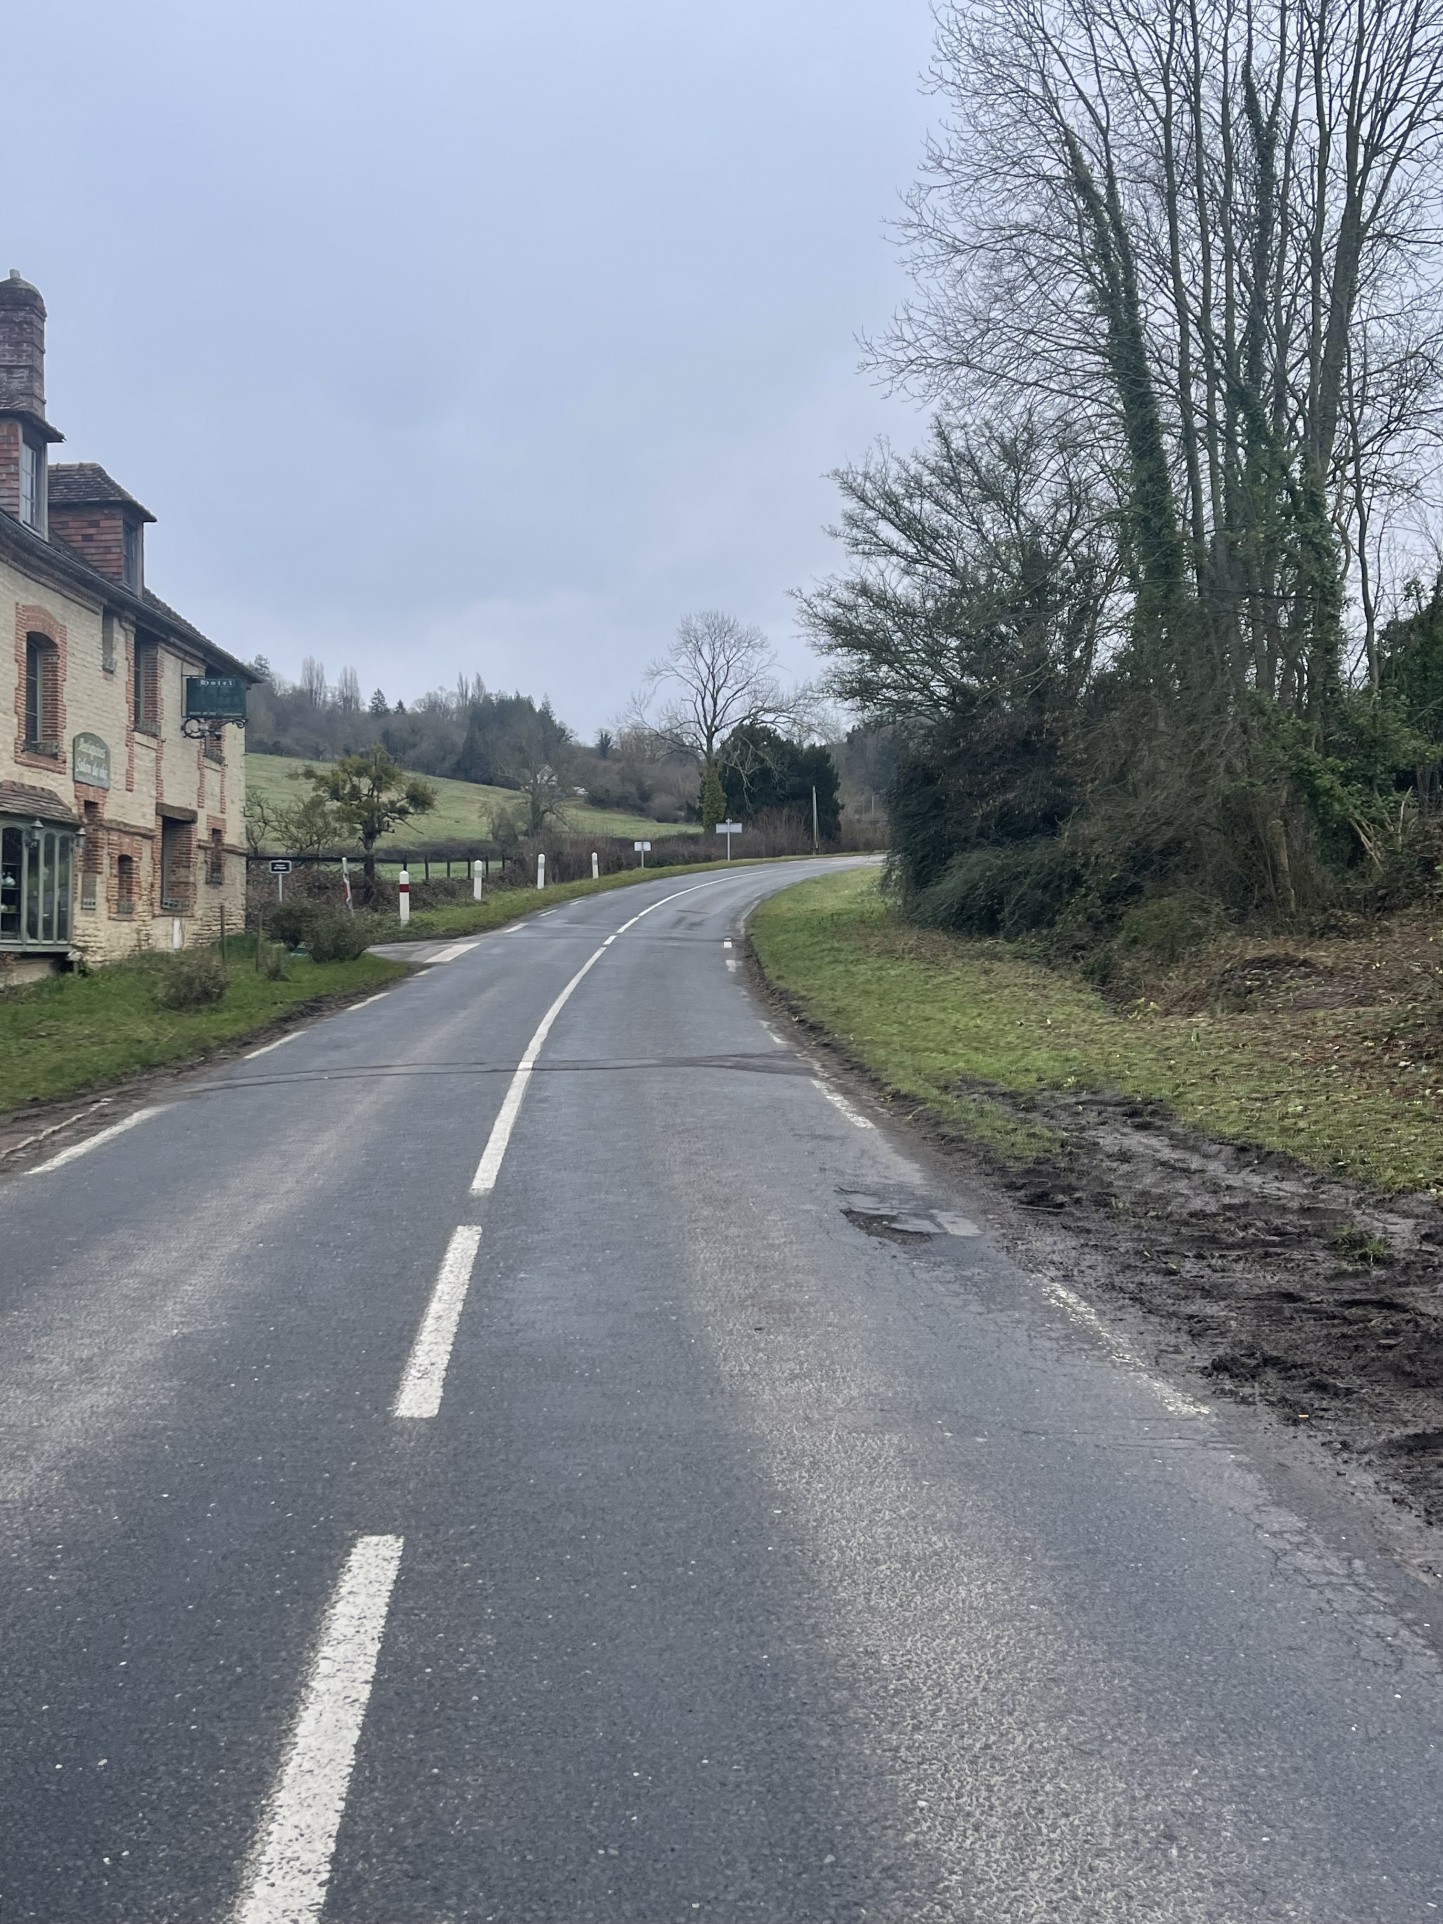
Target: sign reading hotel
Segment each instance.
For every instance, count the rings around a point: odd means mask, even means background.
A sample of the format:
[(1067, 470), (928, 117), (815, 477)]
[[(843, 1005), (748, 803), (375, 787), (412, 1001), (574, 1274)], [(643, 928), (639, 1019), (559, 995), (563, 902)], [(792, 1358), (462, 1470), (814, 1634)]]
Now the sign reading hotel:
[(75, 736), (73, 742), (73, 780), (77, 783), (108, 790), (111, 781), (109, 748), (105, 741), (95, 733), (83, 732)]

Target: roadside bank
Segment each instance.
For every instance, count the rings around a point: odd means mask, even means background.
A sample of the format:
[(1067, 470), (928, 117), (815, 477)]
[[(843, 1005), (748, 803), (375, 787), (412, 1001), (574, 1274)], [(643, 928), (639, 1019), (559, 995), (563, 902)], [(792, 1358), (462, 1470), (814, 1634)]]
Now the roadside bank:
[[(1416, 994), (1362, 1004), (1316, 993), (1319, 979), (1348, 977), (1341, 960), (1273, 953), (1266, 967), (1228, 951), (1222, 993), (1200, 994), (1195, 971), (1169, 1011), (1162, 1002), (1119, 1011), (1085, 984), (1001, 944), (967, 941), (901, 924), (878, 895), (875, 876), (844, 875), (798, 886), (763, 903), (751, 922), (752, 950), (769, 986), (791, 1013), (933, 1139), (994, 1182), (1029, 1258), (1055, 1264), (1097, 1297), (1115, 1296), (1149, 1318), (1159, 1355), (1200, 1372), (1213, 1393), (1266, 1404), (1287, 1422), (1311, 1427), (1345, 1470), (1354, 1462), (1427, 1519), (1443, 1522), (1443, 1217), (1436, 1200), (1443, 1164), (1432, 1064), (1423, 1053), (1436, 990), (1419, 961)], [(1311, 986), (1282, 1005), (1275, 986), (1289, 968)], [(1358, 981), (1373, 984), (1385, 970), (1354, 956)], [(1250, 970), (1265, 992), (1242, 993)]]

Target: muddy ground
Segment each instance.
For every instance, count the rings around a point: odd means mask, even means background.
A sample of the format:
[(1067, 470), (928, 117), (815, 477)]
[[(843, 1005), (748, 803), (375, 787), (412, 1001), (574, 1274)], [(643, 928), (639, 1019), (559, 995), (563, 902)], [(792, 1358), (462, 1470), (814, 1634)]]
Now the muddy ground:
[(909, 1099), (895, 1098), (859, 1063), (764, 982), (753, 965), (757, 988), (955, 1163), (971, 1187), (982, 1169), (1004, 1202), (995, 1226), (1021, 1262), (1060, 1274), (1103, 1308), (1108, 1297), (1137, 1311), (1163, 1369), (1200, 1377), (1208, 1397), (1264, 1406), (1286, 1424), (1309, 1429), (1319, 1447), (1429, 1525), (1443, 1525), (1443, 1211), (1427, 1197), (1376, 1197), (1315, 1174), (1276, 1153), (1208, 1141), (1179, 1126), (1159, 1104), (1093, 1095), (1013, 1096), (994, 1087), (960, 1081), (955, 1092), (983, 1097), (1060, 1133), (1067, 1146), (1057, 1154), (1019, 1168), (960, 1138)]

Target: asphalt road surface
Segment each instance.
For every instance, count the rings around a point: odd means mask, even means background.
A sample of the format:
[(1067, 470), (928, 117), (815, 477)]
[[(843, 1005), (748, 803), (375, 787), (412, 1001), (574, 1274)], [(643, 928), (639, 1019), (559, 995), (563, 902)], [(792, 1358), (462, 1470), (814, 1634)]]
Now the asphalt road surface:
[(1288, 1504), (1229, 1416), (1151, 1373), (1059, 1278), (1022, 1274), (975, 1228), (986, 1194), (961, 1195), (756, 1005), (738, 968), (746, 910), (798, 868), (648, 882), (440, 952), (449, 959), (248, 1059), (162, 1088), (133, 1125), (0, 1183), (0, 1919), (92, 1924), (738, 1921), (1424, 1921), (1443, 1903), (1438, 1666), (1430, 1638), (1322, 1525)]

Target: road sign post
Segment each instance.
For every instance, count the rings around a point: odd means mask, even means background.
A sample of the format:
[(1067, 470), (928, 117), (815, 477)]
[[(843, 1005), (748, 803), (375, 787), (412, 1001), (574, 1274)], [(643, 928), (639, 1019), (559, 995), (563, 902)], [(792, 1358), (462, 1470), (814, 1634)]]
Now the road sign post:
[(293, 871), (293, 864), (291, 860), (286, 858), (277, 858), (269, 861), (269, 870), (277, 877), (278, 901), (283, 902), (284, 898), (284, 876)]
[(742, 824), (730, 821), (716, 824), (715, 833), (726, 836), (726, 860), (729, 864), (731, 860), (731, 839), (734, 834), (740, 834), (742, 830)]
[(640, 865), (644, 870), (645, 864), (645, 854), (651, 850), (653, 844), (648, 840), (636, 840), (634, 844), (634, 850), (639, 853), (641, 858)]

